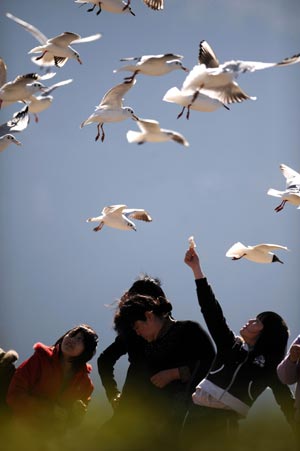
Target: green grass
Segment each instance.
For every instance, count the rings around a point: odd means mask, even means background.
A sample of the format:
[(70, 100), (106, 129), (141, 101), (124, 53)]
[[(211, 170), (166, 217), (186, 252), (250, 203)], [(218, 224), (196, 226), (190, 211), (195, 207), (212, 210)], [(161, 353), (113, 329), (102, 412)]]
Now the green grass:
[[(93, 400), (81, 425), (73, 429), (63, 436), (55, 440), (45, 440), (45, 436), (38, 431), (27, 430), (22, 427), (13, 427), (7, 424), (1, 428), (0, 451), (7, 451), (97, 451), (111, 451), (110, 447), (104, 443), (99, 430), (101, 425), (110, 417), (112, 412), (106, 400)], [(295, 447), (292, 432), (279, 409), (269, 406), (269, 408), (259, 408), (250, 413), (247, 419), (240, 421), (240, 431), (237, 439), (233, 440), (231, 444), (220, 443), (214, 451), (294, 451)], [(148, 451), (147, 445), (141, 441), (136, 447), (131, 443), (126, 443), (125, 437), (129, 435), (127, 426), (120, 433), (122, 447), (129, 451)], [(172, 451), (172, 448), (167, 443), (154, 449), (150, 446), (149, 451)], [(201, 437), (195, 437), (195, 450), (208, 451), (201, 446)], [(51, 423), (46, 427), (51, 432)], [(130, 413), (128, 413), (128, 420), (130, 423)], [(141, 418), (144, 412), (140, 412)], [(111, 443), (109, 439), (106, 443)]]

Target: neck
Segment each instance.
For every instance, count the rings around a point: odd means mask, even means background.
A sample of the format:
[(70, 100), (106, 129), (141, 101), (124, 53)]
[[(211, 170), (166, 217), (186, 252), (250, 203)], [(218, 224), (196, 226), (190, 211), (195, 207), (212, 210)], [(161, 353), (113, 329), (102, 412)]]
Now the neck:
[(61, 363), (63, 370), (64, 373), (68, 373), (72, 372), (72, 362), (67, 357), (62, 354), (61, 355)]
[(252, 339), (248, 338), (245, 340), (244, 338), (244, 342), (251, 348), (253, 348), (257, 340), (258, 339)]

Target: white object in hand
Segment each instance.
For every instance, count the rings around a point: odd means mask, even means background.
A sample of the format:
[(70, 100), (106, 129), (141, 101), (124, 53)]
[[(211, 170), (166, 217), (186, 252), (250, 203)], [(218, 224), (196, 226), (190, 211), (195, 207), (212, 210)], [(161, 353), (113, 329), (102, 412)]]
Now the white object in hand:
[(189, 243), (189, 248), (192, 249), (196, 248), (196, 244), (194, 240), (194, 236), (190, 236), (188, 239)]

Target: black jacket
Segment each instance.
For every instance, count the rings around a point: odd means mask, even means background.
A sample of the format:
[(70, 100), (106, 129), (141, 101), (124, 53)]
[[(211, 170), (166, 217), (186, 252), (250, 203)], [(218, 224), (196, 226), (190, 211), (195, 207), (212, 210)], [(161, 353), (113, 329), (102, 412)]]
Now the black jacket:
[(245, 416), (249, 408), (263, 391), (269, 386), (272, 390), (275, 398), (288, 420), (292, 418), (294, 401), (292, 393), (288, 386), (282, 384), (278, 378), (275, 365), (268, 363), (268, 356), (264, 355), (255, 351), (255, 347), (251, 351), (240, 337), (236, 336), (228, 326), (220, 305), (216, 299), (214, 294), (210, 286), (205, 278), (196, 280), (197, 294), (199, 304), (208, 328), (217, 348), (217, 355), (208, 375), (201, 383), (201, 387), (219, 400), (230, 406), (234, 410)]
[[(193, 321), (172, 321), (169, 326), (159, 336), (154, 342), (149, 343), (134, 333), (129, 337), (117, 336), (114, 342), (102, 352), (97, 361), (99, 374), (109, 401), (119, 392), (114, 374), (114, 367), (118, 359), (123, 355), (128, 354), (129, 366), (122, 391), (121, 404), (132, 404), (133, 397), (136, 406), (138, 406), (138, 400), (144, 404), (146, 400), (150, 403), (162, 402), (171, 409), (172, 400), (179, 398), (189, 399), (196, 385), (207, 373), (215, 355), (214, 347), (208, 333), (197, 323)], [(172, 368), (180, 368), (181, 379), (172, 382), (162, 389), (155, 387), (150, 380), (151, 376), (160, 371)]]

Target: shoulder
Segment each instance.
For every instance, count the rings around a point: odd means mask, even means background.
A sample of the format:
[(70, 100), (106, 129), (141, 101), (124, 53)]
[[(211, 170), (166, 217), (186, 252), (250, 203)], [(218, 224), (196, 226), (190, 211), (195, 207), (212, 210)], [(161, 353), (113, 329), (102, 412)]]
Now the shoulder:
[(176, 321), (177, 328), (181, 330), (183, 333), (188, 334), (195, 334), (197, 335), (202, 334), (200, 335), (206, 334), (205, 330), (204, 329), (198, 322), (190, 320), (182, 320), (180, 321)]
[(39, 358), (43, 360), (48, 359), (46, 360), (51, 359), (56, 356), (58, 355), (57, 349), (53, 346), (48, 346), (40, 342), (38, 342), (34, 344), (33, 348), (35, 352), (34, 352), (33, 356)]
[(179, 327), (189, 329), (197, 329), (201, 328), (200, 324), (198, 322), (190, 320), (178, 320), (180, 321), (176, 321), (176, 325), (177, 323)]

